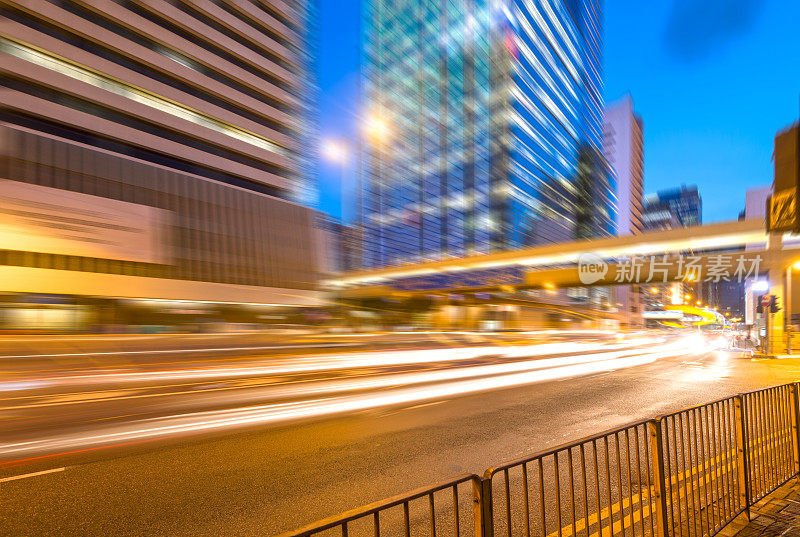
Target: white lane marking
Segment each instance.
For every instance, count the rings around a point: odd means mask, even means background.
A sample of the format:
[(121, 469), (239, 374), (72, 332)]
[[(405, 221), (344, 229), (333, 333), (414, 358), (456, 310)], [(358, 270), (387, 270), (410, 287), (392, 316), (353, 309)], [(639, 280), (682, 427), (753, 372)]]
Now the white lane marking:
[(60, 472), (64, 471), (67, 467), (61, 467), (42, 471), (25, 474), (18, 475), (4, 478), (0, 478), (0, 483), (6, 482), (38, 476), (47, 474)]
[(119, 355), (144, 354), (160, 354), (183, 353), (233, 351), (294, 349), (296, 348), (356, 346), (360, 344), (354, 343), (329, 343), (329, 344), (299, 345), (269, 346), (237, 347), (213, 348), (189, 349), (168, 349), (162, 350), (154, 349), (148, 350), (126, 351), (103, 352), (69, 353), (46, 354), (34, 355), (0, 355), (0, 359), (48, 358), (59, 357), (92, 356)]

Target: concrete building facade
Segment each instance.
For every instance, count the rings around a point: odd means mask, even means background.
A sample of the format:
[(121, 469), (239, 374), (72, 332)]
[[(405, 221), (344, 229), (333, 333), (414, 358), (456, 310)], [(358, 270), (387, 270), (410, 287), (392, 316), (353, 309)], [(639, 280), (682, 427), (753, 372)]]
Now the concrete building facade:
[(312, 2), (242, 0), (170, 2), (159, 0), (86, 2), (8, 1), (0, 9), (0, 234), (5, 240), (0, 255), (1, 291), (147, 299), (272, 304), (315, 304), (317, 275), (311, 211), (303, 206), (314, 200), (314, 187), (306, 149), (314, 136), (310, 89), (313, 85)]
[(603, 154), (616, 177), (616, 235), (638, 234), (643, 230), (642, 217), (643, 206), (644, 154), (643, 121), (635, 111), (631, 94), (606, 106), (604, 117), (603, 142)]

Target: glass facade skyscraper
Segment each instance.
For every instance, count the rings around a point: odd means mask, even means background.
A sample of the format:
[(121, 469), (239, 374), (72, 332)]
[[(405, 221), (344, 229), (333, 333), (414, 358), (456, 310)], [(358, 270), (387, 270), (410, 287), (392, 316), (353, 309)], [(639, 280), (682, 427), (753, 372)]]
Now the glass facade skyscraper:
[(693, 226), (702, 224), (702, 201), (696, 185), (689, 186), (683, 185), (678, 188), (658, 191), (657, 193), (646, 196), (644, 201), (643, 220), (645, 230), (659, 230)]
[(614, 183), (601, 154), (602, 125), (600, 0), (366, 0), (363, 5), (363, 106), (366, 124), (380, 125), (380, 136), (366, 136), (363, 145), (361, 218), (365, 267), (373, 267), (465, 255), (614, 233)]

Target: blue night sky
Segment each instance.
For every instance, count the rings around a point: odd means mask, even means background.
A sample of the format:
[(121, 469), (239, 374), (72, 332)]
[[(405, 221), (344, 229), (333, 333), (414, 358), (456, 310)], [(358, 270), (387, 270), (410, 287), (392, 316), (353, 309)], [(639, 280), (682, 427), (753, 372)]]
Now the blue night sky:
[[(775, 131), (797, 120), (800, 103), (800, 40), (797, 33), (800, 7), (798, 0), (679, 0), (671, 1), (605, 0), (604, 68), (606, 101), (612, 101), (630, 92), (645, 127), (645, 193), (684, 184), (697, 184), (702, 195), (705, 222), (736, 219), (744, 204), (745, 188), (772, 182), (772, 144)], [(354, 146), (357, 135), (359, 37), (359, 0), (320, 0), (320, 127), (322, 139), (337, 139)], [(338, 217), (343, 209), (346, 221), (354, 216), (357, 167), (353, 152), (345, 165), (322, 162), (320, 182), (320, 208)]]

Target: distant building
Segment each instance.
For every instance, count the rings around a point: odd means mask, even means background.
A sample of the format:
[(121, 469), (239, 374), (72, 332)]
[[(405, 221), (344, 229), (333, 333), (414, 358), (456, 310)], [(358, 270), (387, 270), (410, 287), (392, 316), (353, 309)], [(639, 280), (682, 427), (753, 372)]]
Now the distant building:
[(344, 234), (345, 226), (325, 213), (320, 212), (316, 214), (315, 225), (316, 242), (315, 249), (318, 261), (318, 265), (323, 278), (331, 276), (344, 271)]
[(643, 230), (642, 216), (643, 208), (643, 186), (644, 172), (643, 163), (644, 143), (642, 118), (634, 111), (632, 97), (628, 95), (607, 106), (604, 114), (603, 147), (604, 155), (615, 176), (617, 206), (615, 226), (617, 235), (637, 234)]
[(747, 219), (764, 218), (766, 214), (766, 203), (767, 199), (772, 193), (772, 185), (764, 185), (759, 187), (747, 188), (745, 196), (745, 201), (744, 218)]
[[(643, 228), (642, 218), (643, 202), (643, 158), (644, 144), (642, 119), (634, 110), (632, 97), (627, 95), (621, 99), (607, 106), (604, 115), (603, 142), (603, 153), (615, 177), (617, 207), (615, 226), (617, 235), (639, 234)], [(617, 308), (622, 313), (621, 318), (629, 326), (641, 326), (642, 299), (639, 286), (618, 286), (613, 289)]]
[(745, 283), (733, 280), (735, 281), (721, 281), (714, 284), (712, 294), (714, 299), (714, 303), (718, 306), (719, 312), (731, 319), (744, 317), (745, 301)]
[(699, 225), (702, 223), (702, 201), (696, 186), (683, 186), (679, 188), (659, 191), (655, 194), (647, 195), (644, 199), (644, 205), (642, 218), (644, 230), (662, 230)]
[(320, 265), (320, 272), (325, 276), (330, 276), (339, 273), (358, 270), (360, 268), (358, 247), (360, 244), (357, 226), (343, 224), (337, 220), (322, 212), (316, 214), (315, 230), (318, 244), (315, 248)]
[(365, 266), (369, 268), (565, 241), (614, 233), (613, 185), (601, 153), (602, 121), (601, 1), (595, 0), (556, 0), (545, 3), (514, 0), (503, 2), (392, 2), (364, 0), (363, 77), (365, 120), (373, 138), (365, 140), (363, 158), (364, 184), (361, 220)]
[[(701, 199), (696, 186), (688, 187), (683, 185), (679, 188), (664, 190), (645, 196), (642, 217), (643, 231), (661, 231), (699, 225), (702, 220), (702, 208)], [(697, 289), (685, 282), (673, 282), (673, 283), (652, 286), (645, 295), (649, 309), (660, 309), (669, 304), (681, 304), (688, 300), (695, 300), (708, 286), (699, 285)], [(693, 297), (686, 300), (686, 296)]]
[(682, 227), (676, 215), (666, 207), (659, 205), (657, 199), (647, 196), (644, 200), (644, 209), (642, 217), (644, 231), (660, 231), (674, 229)]
[[(745, 207), (742, 213), (743, 219), (764, 219), (766, 216), (766, 202), (768, 197), (772, 194), (773, 186), (769, 184), (746, 189), (745, 197)], [(750, 278), (741, 287), (742, 303), (737, 306), (741, 310), (741, 314), (736, 316), (743, 319), (746, 324), (753, 325), (756, 321), (756, 303), (760, 294), (764, 291), (754, 291), (752, 288), (754, 279)], [(759, 245), (748, 245), (744, 249), (756, 250), (762, 247)], [(792, 305), (792, 311), (798, 311), (795, 309), (799, 304), (796, 303)], [(793, 279), (793, 286), (798, 284), (796, 276)]]

